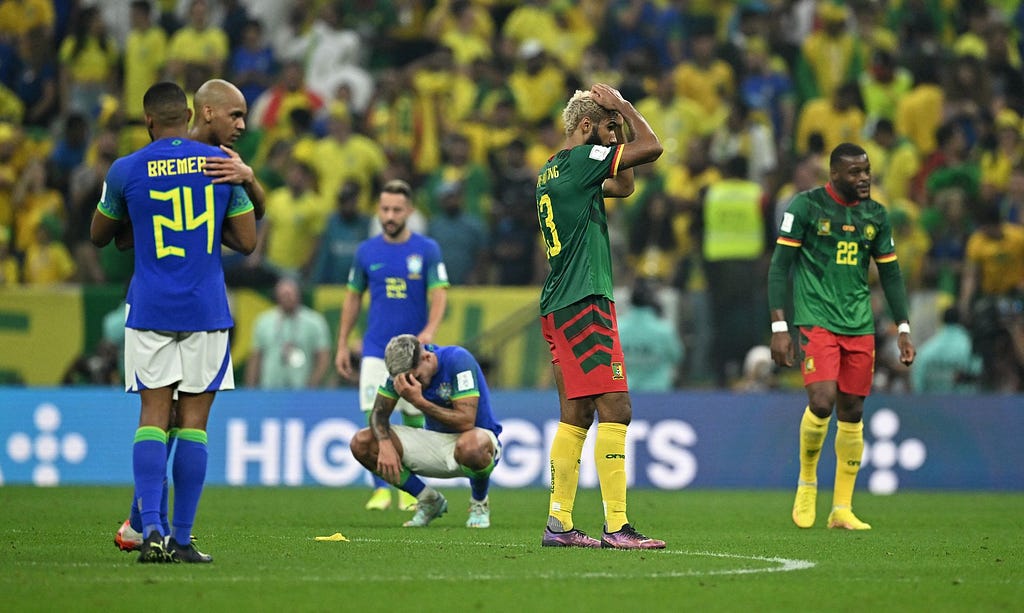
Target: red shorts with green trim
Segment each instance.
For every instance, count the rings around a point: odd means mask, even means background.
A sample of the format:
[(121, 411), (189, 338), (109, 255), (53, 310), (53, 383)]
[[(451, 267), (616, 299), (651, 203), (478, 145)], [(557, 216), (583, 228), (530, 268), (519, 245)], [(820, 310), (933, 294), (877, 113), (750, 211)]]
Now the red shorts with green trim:
[(561, 367), (567, 398), (573, 399), (613, 392), (624, 392), (628, 390), (623, 353), (619, 339), (615, 306), (613, 302), (603, 296), (590, 296), (578, 302), (543, 316), (541, 320), (542, 332), (549, 345), (552, 356), (552, 363)]
[(856, 396), (868, 396), (872, 387), (875, 358), (875, 339), (873, 335), (862, 335), (850, 336), (837, 334), (816, 325), (815, 327), (800, 327), (800, 345), (804, 356), (801, 368), (803, 375), (804, 385), (822, 381), (837, 381), (839, 391)]

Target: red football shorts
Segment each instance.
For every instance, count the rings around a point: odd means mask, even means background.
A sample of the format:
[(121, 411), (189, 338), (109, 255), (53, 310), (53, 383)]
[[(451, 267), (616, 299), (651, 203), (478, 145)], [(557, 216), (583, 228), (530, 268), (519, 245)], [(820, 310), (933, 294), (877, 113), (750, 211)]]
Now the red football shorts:
[(804, 357), (801, 367), (805, 386), (811, 383), (823, 381), (837, 381), (839, 391), (856, 396), (868, 396), (872, 387), (875, 357), (875, 339), (873, 335), (859, 335), (855, 336), (839, 335), (820, 327), (800, 327), (800, 343)]
[(619, 339), (615, 307), (613, 302), (603, 296), (590, 296), (578, 302), (543, 316), (541, 320), (542, 332), (549, 345), (552, 356), (552, 363), (561, 367), (567, 398), (573, 399), (613, 392), (627, 392), (628, 388), (623, 353)]

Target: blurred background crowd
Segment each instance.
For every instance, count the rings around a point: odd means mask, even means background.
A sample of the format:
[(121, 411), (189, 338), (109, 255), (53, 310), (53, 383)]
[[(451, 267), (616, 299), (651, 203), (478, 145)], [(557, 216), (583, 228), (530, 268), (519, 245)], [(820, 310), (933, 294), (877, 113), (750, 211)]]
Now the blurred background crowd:
[[(268, 211), (255, 255), (226, 258), (228, 285), (271, 289), (282, 275), (298, 278), (304, 287), (344, 283), (356, 244), (373, 233), (376, 188), (393, 177), (409, 180), (416, 192), (414, 227), (439, 241), (453, 285), (540, 285), (546, 272), (534, 207), (535, 172), (563, 143), (560, 111), (573, 91), (601, 81), (616, 86), (648, 119), (666, 148), (660, 161), (637, 169), (637, 193), (625, 200), (607, 202), (618, 285), (639, 290), (640, 301), (679, 334), (683, 350), (671, 351), (669, 387), (708, 385), (754, 390), (795, 383), (773, 371), (762, 347), (769, 335), (765, 278), (778, 220), (792, 195), (828, 181), (828, 152), (841, 141), (856, 141), (868, 151), (874, 177), (873, 197), (889, 208), (900, 262), (911, 296), (914, 335), (922, 354), (912, 373), (898, 365), (893, 326), (879, 300), (877, 388), (898, 391), (1021, 391), (1024, 360), (1021, 290), (1024, 285), (1024, 73), (1022, 69), (1024, 6), (1019, 0), (537, 0), (521, 2), (502, 0), (1, 0), (0, 5), (0, 285), (125, 283), (131, 273), (131, 255), (91, 247), (88, 227), (110, 163), (149, 142), (142, 120), (142, 92), (159, 79), (177, 80), (190, 94), (208, 78), (226, 78), (241, 88), (249, 105), (248, 130), (236, 147), (268, 190)], [(755, 204), (758, 215), (730, 216), (721, 202), (739, 199)]]

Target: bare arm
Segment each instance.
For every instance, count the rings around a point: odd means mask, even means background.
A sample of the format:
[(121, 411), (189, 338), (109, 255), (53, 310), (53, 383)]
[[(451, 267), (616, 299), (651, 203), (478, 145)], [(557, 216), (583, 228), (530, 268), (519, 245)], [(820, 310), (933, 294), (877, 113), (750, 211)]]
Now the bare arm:
[(310, 379), (307, 384), (309, 388), (317, 388), (321, 386), (328, 369), (329, 361), (330, 363), (329, 352), (326, 348), (315, 353), (315, 363), (310, 376)]
[(250, 254), (256, 249), (257, 235), (254, 212), (250, 212), (226, 218), (222, 230), (222, 240), (223, 244), (234, 250), (246, 255)]
[(977, 263), (965, 260), (962, 272), (958, 304), (958, 308), (962, 323), (971, 324), (971, 302), (974, 296), (978, 284), (979, 270)]
[(402, 471), (401, 459), (391, 439), (390, 417), (397, 403), (396, 399), (389, 398), (378, 393), (375, 399), (369, 420), (369, 426), (378, 444), (377, 473), (388, 482), (397, 483)]
[[(657, 136), (644, 118), (629, 101), (625, 100), (617, 90), (605, 84), (595, 84), (591, 89), (594, 100), (603, 107), (618, 112), (633, 136), (632, 140), (623, 145), (619, 163), (619, 174), (628, 169), (646, 163), (653, 162), (661, 156), (663, 148)], [(609, 195), (620, 195), (611, 193), (606, 182), (605, 192)], [(627, 180), (632, 184), (632, 176)]]
[(447, 287), (437, 287), (430, 291), (430, 307), (427, 325), (418, 335), (419, 340), (424, 343), (432, 343), (437, 330), (444, 316), (447, 302)]
[(395, 391), (403, 398), (426, 415), (458, 432), (465, 432), (474, 429), (479, 398), (476, 396), (460, 398), (452, 401), (452, 408), (439, 407), (422, 396), (422, 384), (408, 372), (394, 378)]
[(261, 368), (262, 355), (257, 349), (252, 349), (246, 361), (245, 378), (245, 383), (246, 387), (253, 388), (257, 387)]
[(94, 213), (91, 224), (90, 231), (90, 238), (93, 244), (97, 247), (104, 247), (118, 234), (125, 222), (124, 220), (116, 220), (105, 215), (97, 209)]
[(362, 303), (362, 293), (349, 288), (346, 294), (339, 319), (339, 328), (337, 348), (335, 359), (336, 372), (347, 379), (354, 379), (354, 372), (352, 367), (350, 351), (348, 347), (348, 338), (360, 314)]

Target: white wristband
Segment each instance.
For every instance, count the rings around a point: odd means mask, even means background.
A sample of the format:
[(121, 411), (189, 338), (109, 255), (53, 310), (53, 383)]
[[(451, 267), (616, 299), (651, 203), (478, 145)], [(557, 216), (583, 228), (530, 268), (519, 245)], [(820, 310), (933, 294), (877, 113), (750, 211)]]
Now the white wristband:
[(908, 322), (905, 322), (898, 324), (897, 329), (898, 334), (904, 334), (904, 333), (909, 335), (911, 332), (910, 326)]
[(771, 323), (771, 329), (773, 333), (784, 332), (788, 332), (788, 326), (786, 321), (775, 321)]

